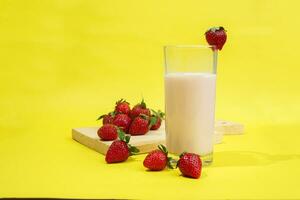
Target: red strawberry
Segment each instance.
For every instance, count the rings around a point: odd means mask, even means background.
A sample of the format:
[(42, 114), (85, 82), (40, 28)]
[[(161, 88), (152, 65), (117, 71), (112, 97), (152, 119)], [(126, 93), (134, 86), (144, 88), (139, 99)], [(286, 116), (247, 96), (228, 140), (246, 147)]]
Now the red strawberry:
[(134, 118), (134, 119), (131, 124), (129, 130), (129, 134), (134, 135), (143, 135), (147, 133), (152, 125), (156, 122), (156, 118), (149, 118), (149, 116), (142, 114), (141, 113), (138, 117)]
[(129, 114), (130, 112), (130, 108), (129, 104), (126, 100), (122, 99), (116, 102), (115, 111), (117, 113)]
[(199, 178), (201, 175), (202, 166), (202, 162), (199, 156), (199, 155), (192, 153), (182, 153), (178, 162), (177, 161), (177, 166), (178, 166), (182, 174), (187, 177), (195, 178)]
[(135, 147), (128, 144), (130, 140), (130, 136), (125, 136), (125, 133), (119, 129), (118, 130), (119, 140), (115, 140), (110, 146), (106, 154), (106, 155), (105, 159), (107, 163), (113, 163), (122, 162), (127, 160), (129, 156), (135, 154), (139, 152), (139, 150)]
[(152, 109), (152, 113), (155, 113), (151, 116), (156, 118), (156, 123), (152, 125), (150, 129), (152, 130), (156, 130), (160, 128), (162, 120), (163, 119), (164, 119), (165, 114), (159, 110), (157, 112), (153, 110)]
[(214, 28), (210, 28), (205, 34), (207, 42), (211, 45), (213, 45), (217, 48), (215, 49), (221, 50), (226, 41), (227, 37), (226, 30), (222, 27), (212, 27)]
[(132, 120), (131, 119), (128, 115), (124, 114), (118, 114), (114, 117), (113, 124), (119, 127), (124, 131), (127, 133)]
[(175, 161), (170, 157), (168, 157), (168, 152), (165, 146), (161, 145), (157, 145), (159, 149), (151, 151), (146, 157), (144, 160), (143, 165), (147, 168), (152, 171), (158, 171), (163, 170), (168, 164), (168, 167), (173, 169), (172, 162), (173, 161)]
[(110, 113), (103, 115), (102, 115), (96, 120), (104, 119), (102, 121), (103, 125), (106, 124), (112, 124), (113, 123), (114, 115), (115, 117), (115, 112), (110, 112)]
[(100, 138), (105, 141), (109, 141), (117, 139), (118, 135), (117, 130), (118, 128), (115, 126), (111, 124), (105, 124), (100, 128), (98, 129), (97, 133)]
[(134, 106), (130, 112), (130, 115), (132, 119), (133, 119), (141, 114), (142, 114), (146, 115), (150, 117), (151, 116), (151, 112), (150, 111), (146, 106), (145, 101), (144, 103), (144, 99), (142, 99), (142, 102)]

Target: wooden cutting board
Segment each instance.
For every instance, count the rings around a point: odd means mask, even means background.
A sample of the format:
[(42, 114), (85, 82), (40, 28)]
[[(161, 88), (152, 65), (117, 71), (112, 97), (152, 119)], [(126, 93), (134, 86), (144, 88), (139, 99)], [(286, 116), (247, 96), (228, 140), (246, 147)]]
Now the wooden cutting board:
[[(97, 131), (100, 127), (85, 127), (81, 128), (76, 128), (72, 129), (72, 138), (78, 142), (104, 155), (105, 155), (112, 141), (101, 141), (97, 135)], [(146, 153), (157, 148), (157, 145), (161, 144), (165, 144), (165, 131), (164, 122), (159, 129), (154, 131), (149, 131), (147, 134), (139, 136), (131, 136), (130, 143), (140, 149), (140, 153)], [(214, 140), (215, 144), (222, 142), (223, 135), (230, 134), (242, 134), (244, 130), (243, 125), (238, 123), (225, 121), (217, 121), (215, 125), (215, 131)]]

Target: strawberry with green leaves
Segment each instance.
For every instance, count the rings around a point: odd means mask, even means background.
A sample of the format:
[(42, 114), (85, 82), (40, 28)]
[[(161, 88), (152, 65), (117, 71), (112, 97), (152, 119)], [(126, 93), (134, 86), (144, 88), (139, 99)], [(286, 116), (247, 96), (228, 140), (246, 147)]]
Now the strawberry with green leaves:
[(121, 113), (129, 115), (130, 111), (130, 107), (128, 102), (126, 100), (122, 99), (120, 99), (120, 100), (116, 102), (115, 111), (117, 113)]
[(222, 50), (223, 46), (225, 43), (227, 39), (227, 37), (226, 30), (221, 26), (219, 27), (213, 27), (206, 31), (205, 34), (206, 39), (208, 43), (216, 48), (216, 50)]
[(162, 170), (167, 166), (172, 169), (174, 169), (173, 164), (175, 160), (170, 157), (168, 157), (168, 152), (165, 146), (160, 144), (159, 146), (158, 144), (158, 149), (151, 151), (145, 158), (143, 162), (143, 165), (151, 171), (158, 171)]
[(101, 115), (97, 120), (103, 119), (102, 120), (103, 125), (106, 124), (112, 124), (116, 113), (114, 112), (110, 112), (107, 114)]
[(177, 163), (177, 166), (183, 175), (184, 176), (197, 179), (198, 178), (201, 176), (202, 166), (202, 162), (199, 155), (192, 153), (187, 153), (185, 152), (180, 155), (180, 158)]
[(156, 130), (160, 128), (162, 120), (164, 119), (165, 115), (166, 114), (159, 110), (158, 111), (152, 110), (152, 117), (155, 117), (156, 119), (156, 123), (151, 126), (150, 130)]
[(138, 104), (134, 106), (130, 112), (130, 117), (133, 119), (141, 114), (142, 114), (146, 115), (150, 117), (151, 116), (151, 112), (150, 111), (147, 107), (145, 101), (144, 103), (144, 99), (142, 99), (141, 103)]
[(105, 159), (107, 163), (114, 163), (123, 162), (127, 160), (129, 156), (136, 154), (139, 152), (139, 149), (129, 144), (130, 138), (130, 136), (126, 136), (124, 132), (120, 129), (118, 129), (118, 132), (119, 140), (117, 140), (113, 141), (108, 150), (106, 154)]
[(150, 129), (156, 122), (156, 118), (154, 117), (150, 117), (144, 114), (141, 114), (135, 118), (134, 119), (131, 124), (128, 133), (132, 135), (143, 135), (147, 133)]

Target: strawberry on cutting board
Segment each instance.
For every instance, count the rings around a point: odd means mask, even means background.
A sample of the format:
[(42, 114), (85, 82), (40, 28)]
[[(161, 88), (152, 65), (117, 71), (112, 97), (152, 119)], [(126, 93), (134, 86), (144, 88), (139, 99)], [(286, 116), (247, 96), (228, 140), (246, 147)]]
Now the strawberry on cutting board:
[(131, 124), (129, 130), (129, 134), (134, 135), (143, 135), (147, 133), (150, 129), (152, 126), (152, 125), (156, 123), (156, 118), (147, 116), (148, 115), (140, 114), (138, 117), (134, 118), (134, 119)]
[(102, 119), (103, 126), (105, 124), (112, 124), (113, 122), (113, 120), (115, 116), (115, 112), (110, 112), (110, 113), (102, 115), (96, 120), (98, 120)]
[(127, 114), (127, 116), (130, 112), (130, 108), (129, 104), (126, 100), (122, 99), (120, 99), (120, 100), (116, 102), (115, 111), (116, 113), (120, 113)]
[(130, 117), (133, 119), (141, 114), (142, 114), (146, 115), (150, 117), (151, 116), (151, 112), (150, 111), (147, 107), (145, 101), (144, 103), (144, 99), (142, 99), (141, 103), (138, 104), (134, 106), (130, 112)]
[(124, 114), (118, 114), (114, 117), (113, 124), (117, 126), (127, 133), (132, 120), (131, 119), (128, 115)]
[(117, 139), (118, 135), (117, 130), (118, 132), (118, 127), (114, 126), (116, 125), (110, 124), (104, 124), (103, 126), (98, 129), (97, 133), (101, 140), (106, 141), (111, 141)]
[(105, 159), (107, 163), (114, 163), (123, 162), (127, 160), (129, 156), (130, 156), (139, 152), (139, 149), (129, 144), (130, 138), (130, 136), (125, 136), (125, 133), (120, 129), (118, 129), (118, 132), (119, 140), (115, 140), (110, 146), (106, 154)]
[(226, 30), (221, 26), (217, 27), (213, 27), (206, 31), (205, 33), (206, 39), (208, 43), (209, 44), (215, 46), (216, 49), (218, 50), (222, 50), (223, 46), (225, 43), (227, 39), (227, 37)]

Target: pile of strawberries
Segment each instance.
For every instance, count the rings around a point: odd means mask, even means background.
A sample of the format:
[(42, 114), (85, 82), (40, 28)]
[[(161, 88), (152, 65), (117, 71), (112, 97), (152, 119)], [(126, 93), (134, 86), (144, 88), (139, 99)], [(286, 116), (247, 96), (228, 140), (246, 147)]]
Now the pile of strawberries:
[[(130, 140), (130, 136), (144, 135), (151, 130), (156, 130), (160, 128), (162, 120), (164, 119), (164, 113), (159, 110), (155, 111), (148, 108), (143, 100), (130, 109), (130, 105), (126, 100), (122, 99), (118, 101), (117, 100), (114, 111), (99, 117), (98, 120), (102, 119), (103, 126), (99, 128), (97, 133), (101, 140), (106, 141), (113, 141), (106, 154), (105, 159), (107, 163), (114, 163), (123, 162), (127, 160), (129, 156), (133, 155), (139, 152), (139, 149), (129, 144)], [(195, 178), (199, 178), (201, 174), (202, 164), (199, 155), (191, 153), (182, 153), (178, 161), (168, 156), (168, 152), (165, 146), (159, 145), (157, 149), (150, 152), (144, 159), (143, 165), (151, 171), (159, 171), (164, 169), (167, 167), (171, 169), (178, 167), (184, 176)]]
[(119, 128), (124, 132), (131, 135), (142, 135), (146, 134), (150, 130), (156, 130), (160, 128), (162, 119), (164, 118), (164, 113), (159, 110), (157, 112), (152, 109), (152, 114), (149, 108), (147, 108), (146, 104), (143, 99), (140, 103), (136, 104), (131, 110), (130, 105), (126, 100), (122, 99), (118, 101), (117, 100), (114, 111), (99, 117), (98, 120), (102, 119), (103, 125), (98, 131), (98, 135), (101, 139), (105, 141), (109, 141), (117, 139), (118, 135), (117, 132)]

